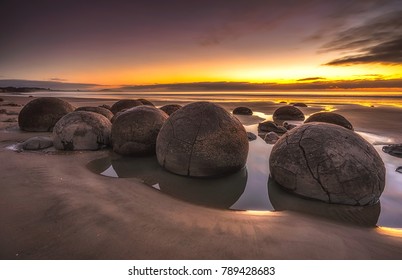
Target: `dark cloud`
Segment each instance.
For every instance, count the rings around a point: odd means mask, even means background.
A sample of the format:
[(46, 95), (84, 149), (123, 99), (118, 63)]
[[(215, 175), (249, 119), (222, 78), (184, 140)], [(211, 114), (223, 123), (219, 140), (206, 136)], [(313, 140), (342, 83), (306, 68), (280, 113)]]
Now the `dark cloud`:
[(325, 79), (327, 78), (321, 77), (307, 77), (309, 78), (304, 78), (296, 80), (299, 82), (308, 81), (326, 80)]
[(29, 87), (48, 88), (56, 90), (72, 90), (81, 89), (83, 90), (88, 89), (86, 90), (92, 89), (100, 85), (95, 84), (79, 83), (66, 83), (54, 81), (35, 81), (31, 80), (11, 79), (3, 79), (5, 80), (0, 80), (0, 87)]
[(328, 62), (324, 65), (346, 65), (366, 63), (400, 64), (402, 61), (402, 10), (396, 10), (371, 19), (359, 26), (351, 28), (336, 34), (335, 38), (323, 45), (321, 50), (326, 52), (331, 51), (341, 51), (346, 54), (341, 57)]

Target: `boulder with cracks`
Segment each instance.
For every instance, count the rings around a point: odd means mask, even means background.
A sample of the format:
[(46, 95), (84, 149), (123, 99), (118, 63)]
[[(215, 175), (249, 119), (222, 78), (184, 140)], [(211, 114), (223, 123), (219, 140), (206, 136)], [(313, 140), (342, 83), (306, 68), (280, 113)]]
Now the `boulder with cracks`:
[(325, 202), (352, 205), (372, 205), (377, 203), (385, 185), (385, 169), (384, 164), (374, 147), (360, 136), (352, 131), (337, 125), (322, 123), (308, 123), (294, 129), (283, 136), (274, 146), (269, 159), (271, 177), (283, 187), (288, 190), (302, 196), (320, 200)]

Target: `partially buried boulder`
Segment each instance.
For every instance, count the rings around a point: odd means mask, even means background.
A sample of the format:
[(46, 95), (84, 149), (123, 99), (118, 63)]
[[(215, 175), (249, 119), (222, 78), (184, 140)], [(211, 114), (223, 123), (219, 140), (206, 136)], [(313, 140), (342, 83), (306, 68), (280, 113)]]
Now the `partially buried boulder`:
[(105, 146), (109, 145), (110, 141), (111, 125), (110, 121), (102, 115), (97, 113), (84, 111), (77, 111), (69, 114), (60, 119), (56, 124), (53, 131), (53, 140), (55, 148), (61, 150), (97, 150)]
[(253, 141), (257, 139), (257, 136), (253, 133), (251, 132), (247, 132), (247, 136), (249, 141)]
[(200, 177), (206, 177), (217, 176), (237, 171), (244, 167), (246, 162), (249, 147), (247, 134), (243, 126), (238, 119), (225, 110), (223, 107), (209, 102), (196, 102), (185, 106), (170, 117), (163, 126), (157, 138), (156, 151), (158, 163), (171, 172), (181, 175)]
[(392, 156), (393, 156), (397, 157), (402, 158), (402, 144), (389, 144), (391, 145), (387, 145), (383, 146), (382, 151)]
[(142, 102), (138, 100), (128, 99), (122, 99), (113, 104), (110, 109), (113, 114), (115, 114), (124, 109), (129, 109), (134, 107), (143, 105), (143, 103)]
[(238, 107), (233, 110), (233, 114), (242, 115), (252, 115), (253, 113), (253, 112), (250, 108), (246, 107)]
[(169, 104), (162, 106), (160, 109), (170, 116), (173, 113), (182, 108), (182, 106), (178, 104)]
[(27, 131), (35, 132), (39, 132), (52, 131), (54, 126), (62, 117), (71, 112), (74, 111), (74, 107), (67, 102), (62, 100), (58, 98), (50, 97), (42, 97), (33, 100), (29, 102), (24, 106), (19, 114), (18, 118), (18, 122), (21, 129)]
[(337, 125), (339, 125), (348, 129), (353, 130), (353, 126), (352, 125), (346, 118), (339, 114), (332, 112), (320, 112), (312, 115), (308, 118), (306, 119), (305, 123), (316, 122), (320, 122), (331, 123)]
[(279, 126), (275, 123), (271, 121), (265, 121), (258, 124), (258, 131), (261, 132), (274, 132), (279, 134), (283, 134), (287, 132), (287, 130), (285, 127), (281, 126)]
[(19, 145), (19, 148), (21, 148), (25, 150), (38, 150), (47, 148), (53, 146), (53, 142), (51, 138), (50, 137), (38, 136), (37, 137), (33, 137), (28, 139)]
[(273, 132), (270, 132), (265, 135), (264, 140), (267, 144), (275, 144), (278, 140), (280, 138), (277, 133)]
[(290, 120), (304, 120), (305, 117), (302, 111), (300, 111), (297, 107), (288, 105), (289, 106), (283, 106), (275, 110), (273, 114), (273, 118), (275, 122), (279, 121)]
[(83, 107), (80, 107), (75, 110), (76, 111), (87, 111), (96, 113), (100, 114), (104, 116), (109, 120), (111, 120), (113, 117), (114, 116), (112, 112), (108, 109), (101, 107), (96, 107), (87, 106)]
[(152, 106), (155, 107), (155, 105), (150, 101), (146, 99), (140, 98), (142, 99), (138, 99), (138, 101), (139, 101), (144, 105)]
[(149, 106), (142, 105), (128, 110), (122, 113), (114, 120), (112, 128), (112, 135), (113, 151), (122, 155), (139, 156), (155, 154), (155, 147), (158, 134), (162, 126), (168, 117), (168, 115), (159, 109)]
[(350, 205), (371, 205), (377, 203), (385, 185), (385, 169), (384, 164), (373, 146), (357, 134), (352, 131), (336, 125), (323, 123), (309, 123), (298, 127), (290, 131), (278, 140), (274, 146), (269, 159), (270, 172), (273, 179), (286, 189), (297, 194), (326, 202)]
[(298, 103), (294, 103), (291, 105), (298, 107), (308, 107), (308, 105), (304, 103), (300, 102)]

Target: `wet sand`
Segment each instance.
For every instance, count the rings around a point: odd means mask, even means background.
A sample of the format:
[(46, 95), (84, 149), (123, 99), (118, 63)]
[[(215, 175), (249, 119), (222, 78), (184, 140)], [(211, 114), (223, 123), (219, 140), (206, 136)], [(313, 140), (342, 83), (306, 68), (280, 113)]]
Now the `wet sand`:
[[(0, 259), (402, 259), (402, 231), (346, 225), (290, 211), (278, 212), (258, 212), (219, 210), (193, 205), (173, 198), (149, 187), (134, 178), (108, 178), (93, 173), (85, 167), (88, 162), (105, 156), (110, 152), (106, 150), (91, 152), (17, 152), (5, 149), (10, 145), (37, 135), (50, 135), (50, 133), (30, 133), (19, 131), (17, 122), (2, 122), (17, 115), (1, 115), (0, 116), (0, 159), (1, 163), (0, 180)], [(373, 108), (377, 121), (370, 122), (374, 115), (363, 113), (358, 115), (358, 105), (340, 112), (350, 119), (356, 128), (362, 127), (369, 133), (389, 132), (396, 142), (402, 142), (402, 135), (387, 125), (387, 118), (401, 117), (400, 110), (390, 107)], [(63, 98), (76, 106), (112, 104), (114, 100)], [(271, 114), (280, 104), (254, 104), (248, 104), (255, 111)], [(31, 99), (27, 97), (4, 97), (4, 103), (13, 102), (25, 104)], [(321, 108), (300, 108), (308, 115)], [(17, 113), (22, 107), (0, 107)], [(225, 107), (230, 110), (239, 104), (225, 103)], [(162, 106), (162, 101), (154, 104)]]

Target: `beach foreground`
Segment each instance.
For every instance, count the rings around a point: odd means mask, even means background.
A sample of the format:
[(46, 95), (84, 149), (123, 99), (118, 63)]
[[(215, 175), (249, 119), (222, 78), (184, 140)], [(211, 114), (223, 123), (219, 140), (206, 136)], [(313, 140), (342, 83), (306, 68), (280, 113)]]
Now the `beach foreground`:
[[(369, 228), (343, 224), (290, 211), (275, 212), (261, 211), (236, 211), (212, 209), (187, 203), (173, 198), (147, 186), (135, 178), (111, 178), (97, 175), (85, 167), (90, 161), (107, 156), (110, 151), (104, 150), (92, 152), (16, 152), (6, 147), (38, 135), (50, 136), (50, 133), (29, 133), (20, 131), (16, 122), (2, 122), (17, 115), (2, 115), (0, 125), (1, 186), (0, 191), (0, 259), (7, 259), (402, 259), (402, 233), (398, 230), (375, 227)], [(375, 111), (381, 114), (367, 126), (368, 119), (373, 116), (357, 118), (356, 111), (343, 109), (338, 110), (352, 122), (357, 129), (370, 127), (369, 133), (381, 133), (385, 132), (396, 141), (402, 142), (402, 136), (393, 125), (387, 126), (387, 120), (400, 116), (400, 109), (388, 107)], [(62, 98), (75, 106), (113, 104), (114, 100)], [(258, 103), (249, 103), (252, 110), (271, 114), (278, 105)], [(2, 97), (8, 102), (26, 105), (30, 97)], [(230, 102), (222, 104), (227, 110), (232, 110), (236, 105)], [(4, 107), (10, 112), (18, 112), (22, 107)], [(304, 113), (311, 113), (319, 109), (306, 108)], [(158, 106), (167, 102), (157, 101), (153, 102)]]

